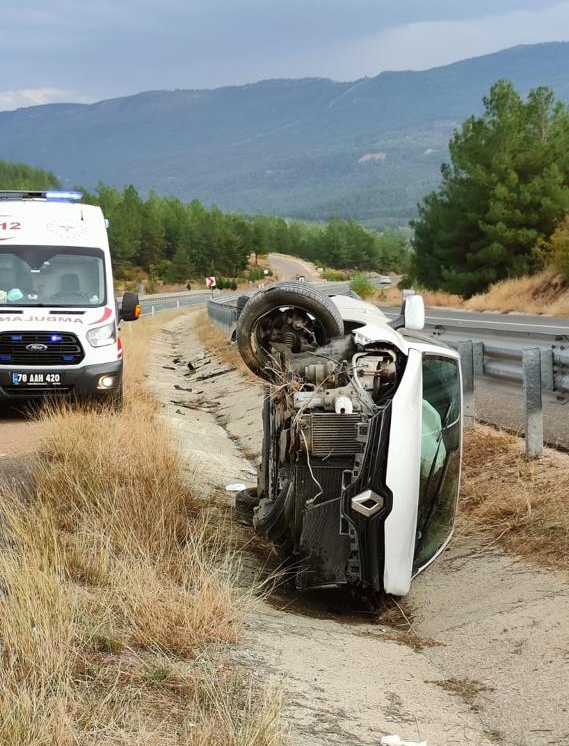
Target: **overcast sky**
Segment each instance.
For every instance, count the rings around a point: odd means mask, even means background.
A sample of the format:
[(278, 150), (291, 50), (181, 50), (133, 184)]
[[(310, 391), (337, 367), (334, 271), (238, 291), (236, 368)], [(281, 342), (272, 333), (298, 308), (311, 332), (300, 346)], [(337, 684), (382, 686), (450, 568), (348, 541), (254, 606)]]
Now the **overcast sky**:
[(90, 102), (154, 89), (207, 88), (247, 83), (274, 77), (329, 77), (336, 80), (353, 80), (387, 70), (424, 69), (522, 44), (569, 40), (569, 2), (542, 0), (294, 0), (21, 0), (4, 4), (0, 29), (0, 110), (59, 101)]

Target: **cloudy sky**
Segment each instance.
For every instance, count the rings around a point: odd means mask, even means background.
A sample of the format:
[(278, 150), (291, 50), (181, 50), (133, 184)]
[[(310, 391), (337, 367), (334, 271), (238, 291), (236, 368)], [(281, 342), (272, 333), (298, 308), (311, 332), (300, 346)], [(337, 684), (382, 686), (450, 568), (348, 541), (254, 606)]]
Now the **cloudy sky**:
[(423, 69), (521, 44), (569, 40), (569, 1), (547, 0), (21, 0), (3, 6), (0, 28), (0, 106), (2, 110), (57, 101), (90, 102), (154, 89), (205, 88), (247, 83), (269, 78), (319, 76), (345, 81), (375, 75), (384, 70)]

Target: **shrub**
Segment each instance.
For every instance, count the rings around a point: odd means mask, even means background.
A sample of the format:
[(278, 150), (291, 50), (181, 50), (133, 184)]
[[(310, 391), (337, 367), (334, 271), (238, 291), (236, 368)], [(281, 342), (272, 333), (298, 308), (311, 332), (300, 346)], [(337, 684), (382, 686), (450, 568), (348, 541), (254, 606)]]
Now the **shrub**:
[(369, 279), (365, 273), (357, 273), (352, 279), (350, 283), (350, 289), (352, 290), (363, 298), (371, 296), (374, 292), (374, 288)]

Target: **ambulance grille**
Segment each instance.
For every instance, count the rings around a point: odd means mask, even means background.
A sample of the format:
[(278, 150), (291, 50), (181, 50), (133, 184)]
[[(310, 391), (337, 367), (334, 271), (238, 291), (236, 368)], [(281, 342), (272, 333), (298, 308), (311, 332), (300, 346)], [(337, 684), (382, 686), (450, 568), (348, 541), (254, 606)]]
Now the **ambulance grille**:
[(0, 334), (0, 365), (20, 366), (24, 368), (38, 366), (43, 367), (77, 365), (84, 359), (84, 350), (75, 334), (60, 332), (5, 332)]

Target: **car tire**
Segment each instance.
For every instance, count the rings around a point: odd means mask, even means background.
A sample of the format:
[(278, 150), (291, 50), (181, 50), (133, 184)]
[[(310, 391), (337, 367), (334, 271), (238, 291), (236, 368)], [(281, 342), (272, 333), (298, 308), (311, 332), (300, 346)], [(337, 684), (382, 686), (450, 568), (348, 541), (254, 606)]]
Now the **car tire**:
[(291, 306), (311, 314), (319, 323), (326, 339), (323, 344), (333, 337), (344, 335), (344, 326), (341, 314), (331, 299), (305, 283), (288, 281), (274, 284), (258, 291), (247, 302), (242, 309), (237, 322), (237, 343), (242, 359), (250, 370), (265, 380), (272, 380), (273, 376), (270, 366), (270, 355), (255, 343), (256, 327), (261, 318), (280, 306)]
[(254, 510), (259, 503), (259, 496), (256, 488), (248, 488), (237, 493), (235, 497), (235, 509), (237, 520), (244, 525), (253, 526), (253, 516)]

